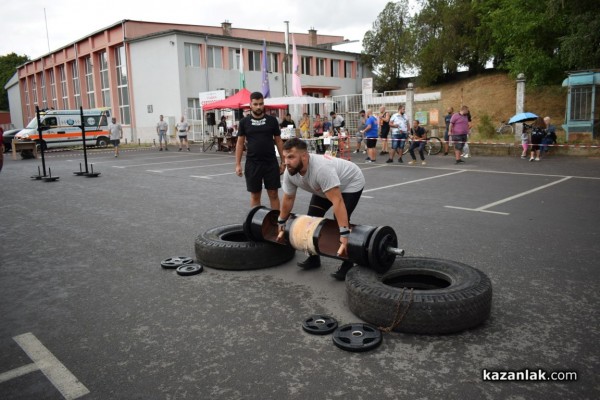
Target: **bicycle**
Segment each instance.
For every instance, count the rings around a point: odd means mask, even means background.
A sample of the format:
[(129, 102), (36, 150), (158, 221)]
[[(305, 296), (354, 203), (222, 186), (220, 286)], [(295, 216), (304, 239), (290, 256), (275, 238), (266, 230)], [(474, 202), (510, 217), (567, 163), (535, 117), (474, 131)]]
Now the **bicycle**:
[(512, 134), (514, 133), (514, 129), (512, 125), (508, 124), (507, 125), (505, 121), (501, 121), (501, 122), (497, 128), (496, 129), (496, 133), (501, 134), (499, 135)]
[[(441, 140), (437, 137), (430, 137), (426, 139), (425, 152), (429, 155), (436, 155), (441, 152), (442, 148), (442, 144)], [(403, 155), (408, 153), (413, 142), (413, 139), (409, 138), (406, 140), (404, 148), (402, 153)]]

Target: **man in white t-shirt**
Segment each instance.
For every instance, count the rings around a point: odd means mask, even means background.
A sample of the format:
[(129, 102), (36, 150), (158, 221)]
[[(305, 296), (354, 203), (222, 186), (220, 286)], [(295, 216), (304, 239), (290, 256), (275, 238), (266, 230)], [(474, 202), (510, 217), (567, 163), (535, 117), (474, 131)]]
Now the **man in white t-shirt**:
[(161, 152), (163, 150), (162, 145), (163, 140), (165, 144), (165, 150), (168, 151), (168, 145), (167, 147), (168, 138), (167, 140), (168, 128), (168, 123), (164, 120), (164, 116), (160, 114), (160, 119), (158, 123), (157, 122), (156, 130), (159, 137), (159, 144), (160, 150)]
[(110, 140), (114, 148), (114, 158), (118, 157), (119, 151), (120, 139), (122, 139), (123, 133), (122, 126), (117, 121), (115, 117), (113, 117), (110, 124), (108, 125), (107, 129), (109, 133)]
[(405, 116), (405, 105), (400, 105), (397, 112), (391, 118), (389, 122), (392, 134), (392, 150), (386, 163), (392, 163), (395, 154), (398, 154), (398, 163), (403, 163), (402, 156), (404, 150), (404, 146), (407, 139), (407, 133), (409, 129), (409, 124), (408, 120)]
[(189, 125), (187, 121), (185, 121), (183, 116), (182, 115), (180, 122), (178, 122), (176, 126), (177, 132), (180, 142), (179, 152), (180, 151), (182, 151), (182, 147), (184, 140), (188, 151), (190, 151), (187, 136), (189, 129)]
[[(347, 257), (348, 237), (350, 233), (349, 224), (350, 217), (360, 199), (365, 183), (365, 179), (359, 167), (350, 161), (325, 155), (310, 154), (307, 150), (307, 143), (297, 138), (291, 138), (283, 144), (283, 157), (286, 169), (282, 180), (283, 198), (278, 221), (279, 227), (278, 241), (284, 240), (285, 223), (289, 217), (295, 201), (297, 188), (301, 188), (313, 194), (309, 204), (308, 216), (323, 217), (329, 208), (333, 207), (333, 212), (339, 226), (340, 238), (340, 245), (337, 251), (337, 256), (341, 258)], [(311, 255), (304, 261), (297, 264), (304, 269), (320, 268), (320, 255)], [(344, 280), (347, 273), (354, 264), (346, 259), (336, 272), (331, 275), (339, 280)]]

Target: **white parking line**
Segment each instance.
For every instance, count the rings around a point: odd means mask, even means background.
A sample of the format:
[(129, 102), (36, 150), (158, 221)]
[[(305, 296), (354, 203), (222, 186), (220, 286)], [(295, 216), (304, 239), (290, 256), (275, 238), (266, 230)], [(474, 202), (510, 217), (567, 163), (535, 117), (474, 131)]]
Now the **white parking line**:
[(385, 186), (364, 190), (363, 193), (366, 193), (379, 190), (395, 187), (423, 181), (439, 178), (447, 176), (462, 173), (467, 171), (465, 170), (461, 170), (449, 173), (430, 177), (414, 180)]
[(35, 363), (31, 363), (0, 374), (0, 383), (19, 377), (35, 371), (39, 370), (39, 367)]
[(76, 399), (91, 392), (46, 348), (32, 333), (26, 333), (13, 338), (41, 371), (61, 393), (65, 399)]
[(212, 177), (227, 175), (235, 174), (235, 172), (229, 172), (227, 173), (216, 174), (210, 175), (206, 175), (200, 176), (194, 175), (190, 175), (190, 177), (195, 178), (208, 179), (212, 179)]
[(180, 163), (191, 162), (200, 161), (204, 161), (204, 159), (196, 158), (194, 159), (183, 160), (175, 161), (167, 161), (163, 162), (147, 163), (142, 164), (124, 165), (114, 165), (111, 167), (116, 168), (124, 169), (127, 168), (144, 166), (155, 165), (165, 164)]
[(217, 166), (229, 165), (236, 164), (232, 162), (228, 163), (213, 164), (205, 165), (199, 165), (187, 167), (174, 168), (158, 170), (147, 170), (145, 171), (150, 172), (161, 173), (167, 171), (179, 170), (188, 169), (201, 168)]
[(443, 207), (449, 208), (465, 210), (470, 211), (491, 213), (503, 215), (509, 215), (509, 213), (500, 212), (492, 211), (488, 211), (487, 209), (498, 205), (532, 193), (563, 182), (572, 178), (571, 175), (557, 181), (520, 193), (506, 198), (474, 209), (462, 207), (450, 206), (447, 205)]

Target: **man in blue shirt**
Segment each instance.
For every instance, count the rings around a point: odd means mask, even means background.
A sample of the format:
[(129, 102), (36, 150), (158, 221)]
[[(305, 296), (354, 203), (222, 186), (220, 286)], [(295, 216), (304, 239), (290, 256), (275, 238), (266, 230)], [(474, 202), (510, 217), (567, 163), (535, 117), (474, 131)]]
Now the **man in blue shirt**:
[(366, 143), (368, 156), (365, 161), (369, 163), (374, 163), (376, 159), (376, 147), (378, 135), (378, 125), (377, 120), (372, 114), (372, 110), (368, 109), (366, 113), (367, 118), (365, 124), (365, 128), (359, 132), (364, 135)]

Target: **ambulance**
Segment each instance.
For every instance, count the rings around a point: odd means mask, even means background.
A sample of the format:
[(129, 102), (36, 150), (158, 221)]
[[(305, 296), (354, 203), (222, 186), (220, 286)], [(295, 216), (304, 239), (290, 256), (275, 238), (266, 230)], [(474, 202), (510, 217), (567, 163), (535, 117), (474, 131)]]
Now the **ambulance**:
[[(40, 113), (40, 125), (42, 132), (40, 137), (37, 118), (33, 118), (29, 124), (15, 136), (15, 139), (21, 141), (35, 141), (40, 147), (49, 148), (75, 146), (83, 146), (83, 140), (81, 126), (81, 114), (80, 110), (49, 110)], [(85, 130), (85, 137), (86, 145), (105, 147), (110, 143), (109, 138), (108, 125), (110, 118), (110, 108), (98, 108), (94, 109), (83, 110), (83, 123)]]

